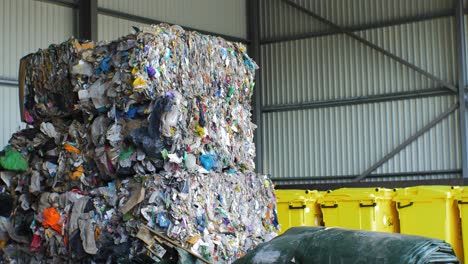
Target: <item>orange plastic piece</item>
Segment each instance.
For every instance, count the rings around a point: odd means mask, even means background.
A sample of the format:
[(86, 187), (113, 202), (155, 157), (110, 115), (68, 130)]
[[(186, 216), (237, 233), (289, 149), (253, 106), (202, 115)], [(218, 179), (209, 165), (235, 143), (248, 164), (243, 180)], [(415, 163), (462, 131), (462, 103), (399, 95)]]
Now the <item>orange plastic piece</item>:
[(95, 237), (96, 242), (99, 238), (101, 234), (101, 230), (97, 227), (96, 227), (94, 235)]
[(80, 153), (82, 152), (79, 149), (73, 146), (69, 143), (66, 143), (64, 146), (65, 150), (71, 153), (81, 154)]
[(72, 179), (74, 180), (79, 179), (81, 178), (84, 172), (84, 170), (83, 166), (80, 166), (76, 168), (76, 170), (72, 173), (71, 178)]
[(51, 228), (56, 231), (60, 234), (62, 234), (62, 226), (63, 225), (59, 224), (61, 216), (60, 215), (57, 210), (53, 207), (48, 207), (50, 208), (46, 208), (43, 212), (43, 221), (42, 225), (46, 228)]
[(75, 44), (75, 48), (79, 51), (83, 50), (90, 49), (94, 48), (94, 43), (90, 42), (88, 43), (84, 43), (80, 44), (77, 40), (74, 44)]

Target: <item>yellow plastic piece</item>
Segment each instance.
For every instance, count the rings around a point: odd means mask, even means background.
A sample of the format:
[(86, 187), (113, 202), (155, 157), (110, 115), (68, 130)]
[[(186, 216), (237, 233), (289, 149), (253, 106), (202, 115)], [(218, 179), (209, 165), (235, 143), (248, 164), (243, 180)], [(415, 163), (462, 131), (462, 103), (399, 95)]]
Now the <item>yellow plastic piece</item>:
[(133, 85), (134, 88), (139, 88), (147, 86), (147, 85), (146, 81), (141, 78), (142, 77), (138, 77), (134, 80)]
[(202, 127), (197, 123), (195, 127), (196, 132), (198, 133), (199, 137), (203, 137), (205, 135), (205, 131), (203, 127)]
[(398, 218), (394, 202), (391, 200), (394, 195), (394, 191), (390, 189), (378, 188), (343, 188), (336, 190), (327, 192), (323, 197), (318, 200), (322, 211), (325, 226), (330, 227), (338, 227), (370, 231), (389, 232), (399, 232), (399, 227)]
[(322, 223), (322, 217), (320, 209), (315, 201), (322, 195), (319, 191), (299, 190), (274, 190), (277, 198), (277, 205), (278, 221), (281, 226), (281, 230), (280, 234), (284, 233), (288, 228), (299, 226), (320, 226)]
[(463, 246), (460, 227), (460, 220), (457, 203), (455, 197), (462, 190), (458, 187), (444, 186), (416, 186), (397, 190), (397, 194), (394, 199), (396, 203), (400, 221), (400, 232), (403, 234), (415, 235), (444, 240), (452, 246), (458, 258), (463, 261)]

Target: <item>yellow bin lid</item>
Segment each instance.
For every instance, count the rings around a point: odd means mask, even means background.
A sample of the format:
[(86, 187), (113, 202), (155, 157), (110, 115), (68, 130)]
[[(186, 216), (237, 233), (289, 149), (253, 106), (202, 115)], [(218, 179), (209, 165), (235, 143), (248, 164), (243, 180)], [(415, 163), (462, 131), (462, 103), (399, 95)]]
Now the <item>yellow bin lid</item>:
[(390, 199), (394, 196), (394, 192), (392, 189), (380, 188), (342, 188), (336, 190), (328, 191), (325, 195), (319, 199), (319, 203), (329, 202), (334, 201), (352, 201), (365, 200), (386, 199)]
[(453, 198), (458, 194), (460, 194), (461, 188), (456, 186), (414, 186), (416, 187), (411, 187), (399, 189), (396, 190), (396, 195), (394, 198), (395, 201), (411, 200), (414, 201), (429, 201), (433, 199), (448, 199)]
[(287, 202), (295, 200), (307, 200), (314, 201), (323, 195), (322, 194), (322, 193), (318, 191), (314, 190), (306, 190), (288, 189), (284, 189), (286, 190), (280, 189), (282, 190), (275, 190), (275, 194), (277, 199), (277, 202)]
[(460, 204), (464, 204), (468, 203), (468, 187), (465, 187), (461, 186), (463, 187), (458, 187), (458, 191), (459, 190), (454, 196), (455, 199), (459, 201)]

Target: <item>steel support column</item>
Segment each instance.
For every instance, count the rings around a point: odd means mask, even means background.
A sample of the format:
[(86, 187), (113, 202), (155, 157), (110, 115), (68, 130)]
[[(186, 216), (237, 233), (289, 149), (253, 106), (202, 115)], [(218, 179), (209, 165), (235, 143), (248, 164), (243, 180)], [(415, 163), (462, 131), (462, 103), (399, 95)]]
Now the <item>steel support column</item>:
[(442, 86), (453, 91), (457, 91), (457, 88), (451, 84), (447, 82), (419, 67), (393, 54), (356, 34), (316, 14), (310, 10), (296, 3), (291, 0), (281, 0), (285, 3), (307, 14), (315, 19), (356, 40), (373, 49), (394, 60), (408, 67), (434, 81), (438, 83)]
[(255, 163), (257, 172), (262, 173), (263, 169), (262, 159), (263, 157), (262, 148), (263, 150), (262, 141), (262, 134), (261, 99), (261, 75), (260, 73), (262, 65), (260, 65), (261, 51), (260, 50), (260, 18), (259, 14), (260, 5), (259, 0), (246, 0), (247, 12), (247, 26), (248, 38), (250, 39), (250, 43), (248, 46), (248, 53), (260, 66), (260, 70), (256, 70), (255, 81), (255, 86), (253, 92), (252, 104), (253, 114), (253, 121), (257, 126), (254, 136), (254, 140), (256, 147), (256, 154)]
[(456, 17), (456, 46), (457, 68), (458, 72), (459, 102), (460, 106), (459, 110), (460, 124), (461, 149), (462, 169), (462, 174), (463, 178), (468, 178), (468, 172), (467, 135), (467, 118), (466, 95), (467, 95), (466, 88), (467, 81), (466, 70), (466, 62), (465, 39), (465, 27), (463, 7), (463, 0), (455, 0)]
[(82, 39), (97, 41), (98, 38), (97, 33), (98, 18), (97, 13), (97, 0), (80, 0), (78, 7), (78, 37)]
[(355, 182), (359, 182), (368, 176), (376, 169), (382, 165), (418, 138), (437, 124), (443, 120), (456, 110), (460, 104), (456, 103), (453, 105), (419, 130), (394, 149), (393, 150), (371, 166), (359, 176), (354, 179)]

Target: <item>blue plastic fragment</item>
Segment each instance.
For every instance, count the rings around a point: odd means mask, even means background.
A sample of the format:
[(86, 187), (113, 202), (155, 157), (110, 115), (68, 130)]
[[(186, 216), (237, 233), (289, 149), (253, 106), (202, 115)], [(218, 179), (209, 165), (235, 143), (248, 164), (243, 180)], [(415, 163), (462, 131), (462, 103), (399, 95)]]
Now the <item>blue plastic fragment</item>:
[(215, 156), (211, 154), (205, 154), (200, 156), (200, 160), (201, 164), (205, 169), (209, 171), (210, 170), (213, 168), (215, 161)]
[(157, 222), (159, 225), (159, 226), (164, 228), (169, 226), (170, 222), (170, 220), (168, 219), (166, 214), (164, 213), (158, 213), (157, 216)]
[(125, 117), (128, 119), (133, 119), (136, 115), (138, 111), (138, 108), (134, 106), (131, 106), (127, 112), (125, 113)]
[(149, 66), (146, 68), (146, 69), (149, 77), (151, 78), (155, 76), (156, 72), (156, 71), (153, 67)]

